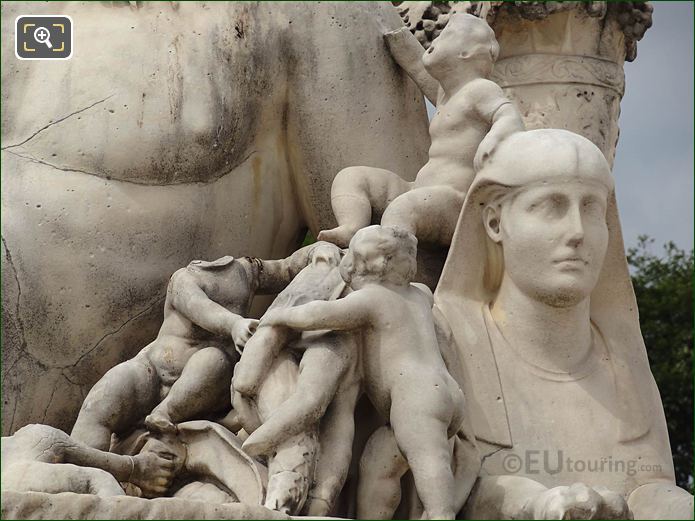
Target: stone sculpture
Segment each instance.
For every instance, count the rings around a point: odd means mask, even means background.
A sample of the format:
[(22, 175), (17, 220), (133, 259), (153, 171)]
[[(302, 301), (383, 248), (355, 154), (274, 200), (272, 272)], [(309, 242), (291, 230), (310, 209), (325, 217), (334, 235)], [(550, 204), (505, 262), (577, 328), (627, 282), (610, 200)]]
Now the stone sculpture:
[[(95, 33), (94, 19), (114, 30), (151, 24), (158, 36), (156, 43), (136, 31), (138, 44), (152, 44), (152, 52), (138, 63), (152, 73), (148, 84), (106, 95), (115, 82), (106, 74), (84, 85), (98, 99), (33, 131), (39, 113), (56, 114), (56, 99), (42, 99), (31, 110), (7, 116), (16, 135), (3, 142), (3, 168), (9, 167), (14, 184), (3, 186), (3, 210), (13, 217), (3, 228), (4, 259), (16, 284), (8, 305), (11, 371), (50, 374), (45, 419), (72, 402), (56, 395), (56, 377), (84, 378), (85, 366), (95, 364), (94, 377), (115, 364), (87, 395), (71, 435), (45, 425), (29, 425), (2, 441), (2, 517), (277, 518), (300, 514), (389, 518), (407, 511), (412, 518), (543, 519), (692, 518), (693, 496), (675, 486), (663, 411), (647, 361), (622, 243), (610, 171), (622, 81), (614, 67), (633, 56), (640, 22), (621, 20), (616, 4), (463, 2), (456, 5), (405, 1), (400, 7), (415, 35), (402, 28), (386, 4), (265, 7), (264, 5), (112, 3), (112, 18), (98, 17), (104, 6), (65, 6), (85, 35)], [(159, 336), (131, 359), (117, 364), (140, 345), (160, 303), (158, 281), (193, 256), (221, 252), (282, 255), (294, 249), (306, 225), (339, 245), (319, 241), (279, 261), (228, 257), (191, 263), (170, 278)], [(543, 126), (596, 93), (587, 89), (575, 97), (553, 83), (558, 75), (575, 89), (591, 84), (602, 96), (607, 128), (581, 126), (585, 114), (572, 120), (591, 140), (564, 130), (525, 130), (521, 117), (505, 93), (516, 100), (528, 127)], [(88, 49), (81, 60), (39, 75), (29, 63), (15, 69), (29, 91), (60, 75), (69, 94), (72, 77), (133, 58), (129, 44), (114, 40), (114, 57)], [(412, 165), (423, 163), (426, 138), (413, 110), (414, 86), (397, 73), (385, 50), (436, 106), (429, 160), (412, 183)], [(417, 258), (433, 244), (445, 247), (452, 244), (436, 294), (414, 280)], [(538, 57), (569, 37), (573, 54), (596, 33), (549, 30), (564, 22), (585, 28), (602, 19), (597, 55)], [(68, 216), (73, 210), (98, 227), (97, 234), (82, 233), (73, 262), (51, 263), (64, 238), (83, 228)], [(78, 361), (45, 364), (36, 340), (68, 338)], [(51, 186), (66, 192), (36, 204), (44, 209), (38, 218), (30, 209), (55, 169), (61, 172)], [(373, 166), (341, 169), (331, 191), (338, 227), (333, 229), (325, 198), (332, 174), (358, 159)], [(259, 322), (251, 310), (255, 295), (279, 293)], [(65, 315), (49, 333), (27, 318), (25, 309), (49, 318)], [(35, 414), (15, 397), (9, 428)], [(85, 350), (89, 335), (117, 321), (122, 324)], [(555, 96), (557, 111), (546, 118), (543, 97)], [(48, 245), (49, 258), (32, 255), (38, 244)], [(373, 113), (355, 116), (356, 99)], [(103, 219), (104, 208), (118, 207), (114, 220)], [(498, 51), (496, 32), (504, 62), (491, 72)], [(27, 224), (43, 228), (30, 237), (22, 234)], [(350, 62), (368, 50), (374, 61)], [(651, 12), (630, 7), (634, 19)], [(542, 25), (552, 38), (537, 40)], [(425, 271), (438, 272), (425, 255)], [(343, 34), (364, 22), (359, 34)], [(381, 225), (368, 226), (381, 213)]]
[[(268, 509), (294, 515), (299, 514), (306, 503), (315, 472), (317, 455), (320, 448), (317, 425), (308, 425), (305, 429), (277, 444), (272, 454), (267, 455), (268, 479), (267, 491), (261, 503)], [(254, 413), (261, 422), (280, 409), (288, 395), (296, 389), (299, 373), (296, 361), (288, 352), (282, 352), (274, 361), (256, 395)], [(243, 410), (235, 399), (237, 413), (242, 424), (249, 413)], [(239, 433), (243, 440), (248, 434), (242, 429)]]
[[(116, 2), (79, 3), (2, 2), (2, 34), (13, 35), (16, 16), (26, 14), (65, 14), (71, 16), (76, 33), (74, 58), (57, 63), (16, 60), (11, 37), (2, 40), (2, 206), (3, 336), (2, 393), (4, 398), (3, 435), (29, 423), (47, 423), (69, 432), (86, 393), (107, 370), (132, 357), (157, 335), (168, 276), (192, 260), (247, 255), (266, 259), (286, 257), (300, 245), (308, 227), (314, 235), (335, 225), (330, 209), (330, 184), (339, 169), (362, 162), (393, 170), (411, 180), (425, 159), (428, 143), (425, 108), (417, 87), (395, 67), (382, 39), (384, 32), (401, 27), (401, 19), (389, 3)], [(35, 383), (31, 394), (24, 391), (27, 380)], [(251, 315), (257, 317), (264, 308), (259, 302)]]
[(71, 438), (63, 432), (50, 426), (34, 424), (23, 427), (11, 437), (2, 437), (2, 489), (14, 491), (43, 491), (51, 493), (72, 492), (105, 496), (126, 495), (118, 481), (132, 483), (152, 497), (163, 494), (170, 483), (174, 473), (174, 462), (150, 451), (141, 453), (134, 457), (106, 452), (85, 445)]
[[(518, 112), (494, 82), (488, 80), (499, 51), (494, 33), (484, 21), (472, 15), (460, 14), (452, 17), (435, 45), (431, 45), (420, 61), (419, 56), (406, 62), (401, 58), (399, 62), (413, 79), (420, 82), (425, 93), (434, 91), (429, 82), (438, 83), (436, 98), (437, 111), (430, 125), (431, 144), (428, 161), (411, 183), (392, 171), (366, 166), (350, 167), (338, 173), (331, 188), (331, 204), (339, 227), (319, 233), (319, 238), (345, 247), (356, 231), (370, 224), (374, 215), (380, 215), (383, 226), (399, 226), (416, 235), (420, 242), (448, 246), (467, 190), (474, 178), (474, 163), (477, 168), (506, 136), (524, 128)], [(397, 60), (402, 56), (397, 41), (410, 34), (404, 28), (394, 35), (386, 35)]]
[[(351, 240), (349, 252), (341, 264), (343, 276), (354, 291), (342, 299), (331, 302), (313, 302), (297, 307), (271, 310), (265, 315), (261, 324), (267, 326), (285, 326), (302, 331), (329, 330), (361, 330), (363, 334), (362, 358), (366, 393), (384, 420), (389, 421), (388, 434), (377, 432), (386, 447), (393, 444), (393, 438), (411, 470), (427, 516), (433, 519), (453, 519), (457, 511), (453, 501), (455, 495), (449, 441), (458, 431), (463, 421), (463, 392), (449, 374), (439, 351), (431, 309), (431, 294), (425, 286), (411, 284), (416, 268), (417, 239), (409, 231), (375, 225), (358, 231)], [(395, 476), (392, 483), (375, 483), (371, 498), (381, 493), (381, 501), (393, 501), (395, 489), (400, 489), (400, 476)], [(373, 503), (363, 509), (376, 508)], [(383, 364), (384, 358), (390, 361), (388, 365)], [(395, 510), (398, 501), (390, 506)]]
[[(448, 261), (435, 296), (435, 305), (451, 326), (465, 373), (463, 379), (474, 429), (485, 457), (482, 475), (464, 514), (474, 519), (570, 516), (576, 518), (624, 518), (630, 512), (637, 518), (692, 518), (692, 496), (675, 486), (666, 426), (657, 388), (649, 369), (623, 247), (608, 163), (599, 149), (586, 139), (564, 130), (536, 130), (513, 135), (503, 143), (479, 173), (463, 209)], [(634, 473), (608, 470), (608, 461), (647, 465)], [(525, 463), (537, 451), (552, 463), (531, 468)], [(592, 470), (587, 462), (604, 460), (603, 471)], [(569, 468), (563, 457), (582, 462), (580, 469)], [(509, 461), (522, 463), (510, 473)]]
[[(232, 346), (241, 349), (255, 329), (257, 321), (245, 318), (254, 295), (278, 291), (292, 280), (310, 262), (314, 262), (322, 245), (312, 245), (301, 249), (286, 259), (270, 261), (248, 258), (235, 259), (229, 256), (211, 262), (194, 261), (171, 276), (164, 308), (164, 320), (157, 339), (142, 350), (136, 357), (113, 368), (95, 385), (85, 399), (71, 435), (73, 439), (102, 450), (113, 448), (113, 435), (122, 440), (133, 435), (133, 431), (143, 424), (152, 433), (176, 438), (177, 424), (189, 420), (224, 415), (230, 408), (230, 386), (233, 367), (238, 357)], [(276, 454), (269, 458), (268, 500), (276, 509), (291, 512), (299, 511), (306, 497), (312, 472), (316, 440), (309, 436), (289, 444), (278, 443), (274, 445)], [(272, 411), (282, 403), (284, 393), (292, 390), (292, 375), (295, 365), (276, 367), (274, 387), (264, 392), (264, 405)], [(299, 493), (286, 496), (291, 489), (277, 483), (286, 478), (287, 461), (297, 461), (307, 464), (302, 475), (305, 482)], [(233, 412), (231, 420), (238, 424), (241, 408)], [(302, 455), (307, 451), (313, 455), (307, 459)]]
[[(272, 456), (283, 445), (305, 432), (317, 431), (319, 421), (323, 418), (319, 435), (320, 450), (324, 457), (319, 457), (307, 478), (295, 510), (301, 510), (305, 498), (310, 494), (306, 511), (312, 515), (326, 515), (332, 506), (345, 481), (351, 458), (354, 427), (354, 410), (359, 390), (354, 343), (350, 335), (330, 333), (298, 336), (285, 328), (273, 327), (263, 323), (243, 350), (243, 354), (235, 369), (232, 387), (234, 395), (233, 405), (240, 415), (241, 424), (250, 435), (242, 447), (250, 454)], [(312, 246), (308, 264), (277, 297), (271, 305), (269, 311), (300, 305), (311, 301), (337, 299), (343, 292), (345, 285), (337, 269), (342, 253), (338, 246), (320, 241)], [(278, 387), (278, 382), (268, 382), (266, 376), (282, 349), (299, 348), (305, 350), (300, 362), (299, 371), (290, 397), (286, 386), (275, 391), (281, 395), (276, 406), (260, 413), (257, 403), (260, 388)], [(330, 404), (332, 411), (324, 418)]]
[(528, 129), (549, 128), (563, 128), (587, 137), (603, 151), (609, 163), (613, 163), (619, 133), (618, 122), (620, 103), (625, 87), (624, 62), (636, 60), (637, 43), (652, 24), (652, 4), (647, 1), (535, 2), (479, 1), (448, 2), (404, 1), (398, 7), (405, 24), (426, 50), (438, 38), (452, 16), (468, 12), (486, 20), (494, 30), (500, 47), (500, 53), (491, 78), (517, 106)]
[[(141, 431), (135, 434), (135, 445), (129, 448), (124, 444), (112, 447), (111, 452), (102, 451), (83, 444), (59, 430), (49, 426), (35, 424), (24, 427), (12, 436), (2, 438), (3, 459), (2, 463), (3, 491), (31, 491), (52, 493), (71, 492), (109, 497), (135, 494), (147, 498), (155, 498), (168, 494), (175, 497), (219, 503), (242, 502), (252, 505), (262, 503), (268, 476), (265, 467), (253, 460), (241, 450), (241, 442), (221, 425), (206, 421), (193, 421), (178, 424), (176, 438), (167, 436), (162, 440)], [(118, 482), (126, 484), (125, 491)], [(126, 453), (116, 452), (123, 449)], [(130, 485), (136, 485), (136, 491)]]
[[(338, 332), (307, 333), (299, 336), (286, 328), (273, 326), (263, 320), (258, 330), (244, 350), (242, 357), (236, 367), (233, 381), (234, 407), (242, 412), (242, 425), (251, 434), (242, 447), (251, 455), (269, 455), (292, 437), (316, 427), (320, 421), (320, 452), (313, 478), (314, 483), (306, 510), (309, 515), (328, 515), (345, 482), (352, 455), (355, 405), (360, 391), (359, 353), (354, 335)], [(266, 314), (319, 300), (334, 300), (343, 294), (346, 285), (337, 269), (343, 252), (333, 244), (318, 242), (312, 248), (311, 261), (276, 298)], [(265, 375), (280, 351), (290, 347), (303, 349), (298, 377), (291, 397), (284, 396), (281, 405), (264, 418), (257, 414), (254, 402), (260, 386), (265, 383)]]
[(225, 257), (212, 262), (194, 261), (171, 277), (164, 306), (164, 320), (157, 338), (133, 358), (114, 367), (93, 387), (85, 399), (71, 434), (73, 438), (93, 447), (108, 451), (112, 434), (125, 436), (144, 419), (147, 427), (156, 432), (175, 432), (174, 424), (227, 410), (230, 406), (229, 388), (236, 354), (231, 346), (243, 347), (255, 328), (256, 321), (242, 318), (248, 313), (254, 295), (277, 291), (308, 263), (310, 247), (305, 247), (286, 259), (278, 261), (262, 261), (258, 259)]

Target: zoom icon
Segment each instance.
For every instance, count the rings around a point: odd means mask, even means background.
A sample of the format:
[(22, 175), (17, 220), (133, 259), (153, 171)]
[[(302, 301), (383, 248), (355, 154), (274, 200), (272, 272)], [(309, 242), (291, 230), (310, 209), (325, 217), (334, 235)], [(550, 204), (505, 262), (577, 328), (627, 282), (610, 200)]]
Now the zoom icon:
[(22, 60), (65, 60), (71, 57), (73, 48), (72, 27), (72, 19), (65, 15), (25, 15), (17, 17), (15, 25), (15, 55)]

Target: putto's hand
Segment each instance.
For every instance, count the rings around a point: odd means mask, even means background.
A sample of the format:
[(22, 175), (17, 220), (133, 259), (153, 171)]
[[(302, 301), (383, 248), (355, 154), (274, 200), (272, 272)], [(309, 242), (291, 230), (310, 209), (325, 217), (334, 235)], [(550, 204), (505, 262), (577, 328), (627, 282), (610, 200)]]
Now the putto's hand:
[(625, 500), (617, 495), (605, 490), (598, 491), (582, 483), (576, 483), (570, 486), (560, 486), (552, 488), (541, 493), (532, 502), (531, 519), (633, 519), (627, 507)]
[(243, 349), (243, 348), (254, 333), (258, 325), (259, 321), (255, 319), (242, 319), (235, 322), (232, 331), (232, 335), (235, 345), (238, 349)]
[(498, 143), (497, 139), (493, 138), (488, 134), (481, 142), (478, 148), (474, 158), (474, 168), (476, 172), (480, 171), (486, 162), (494, 151)]
[(171, 460), (165, 459), (153, 452), (144, 452), (133, 457), (133, 471), (129, 481), (138, 486), (142, 491), (144, 496), (150, 498), (162, 496), (167, 490), (175, 475), (175, 463)]

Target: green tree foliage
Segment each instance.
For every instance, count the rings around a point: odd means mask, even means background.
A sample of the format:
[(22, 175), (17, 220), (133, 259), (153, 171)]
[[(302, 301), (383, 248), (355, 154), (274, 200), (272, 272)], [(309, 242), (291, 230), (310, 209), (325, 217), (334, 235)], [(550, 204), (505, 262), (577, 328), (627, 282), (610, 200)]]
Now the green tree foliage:
[(649, 247), (654, 241), (646, 236), (640, 236), (637, 247), (628, 249), (628, 261), (632, 270), (632, 280), (638, 302), (641, 329), (645, 342), (652, 371), (660, 391), (666, 417), (678, 484), (692, 491), (693, 459), (693, 302), (692, 294), (693, 272), (693, 251), (685, 252), (671, 242), (664, 245), (664, 254), (659, 256), (649, 251)]

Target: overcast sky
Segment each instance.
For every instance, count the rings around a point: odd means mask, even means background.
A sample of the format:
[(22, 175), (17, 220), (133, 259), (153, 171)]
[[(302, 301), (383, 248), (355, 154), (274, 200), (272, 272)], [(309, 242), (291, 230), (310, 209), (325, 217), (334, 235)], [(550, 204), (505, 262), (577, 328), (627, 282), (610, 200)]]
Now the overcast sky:
[(634, 245), (639, 234), (648, 234), (656, 240), (657, 252), (665, 241), (673, 240), (679, 247), (689, 249), (693, 246), (693, 2), (654, 2), (653, 25), (638, 45), (637, 60), (625, 64), (626, 92), (621, 105), (620, 126), (621, 130), (614, 168), (618, 201), (626, 246)]
[[(654, 2), (653, 25), (638, 46), (638, 55), (636, 61), (625, 64), (626, 92), (621, 104), (620, 134), (614, 167), (616, 190), (626, 248), (636, 245), (638, 235), (645, 234), (655, 239), (652, 251), (660, 253), (665, 242), (673, 241), (682, 249), (691, 249), (693, 245), (693, 2)], [(431, 105), (427, 107), (431, 116), (434, 110)]]

